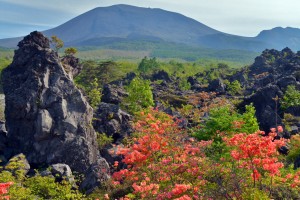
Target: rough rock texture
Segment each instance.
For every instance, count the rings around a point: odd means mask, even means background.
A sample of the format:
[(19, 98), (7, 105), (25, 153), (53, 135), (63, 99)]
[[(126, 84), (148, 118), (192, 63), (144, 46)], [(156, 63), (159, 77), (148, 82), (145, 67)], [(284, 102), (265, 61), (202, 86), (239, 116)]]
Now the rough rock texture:
[(162, 80), (167, 82), (171, 82), (172, 81), (169, 75), (166, 71), (162, 70), (161, 70), (157, 72), (152, 75), (151, 80), (151, 81)]
[(276, 125), (281, 125), (282, 121), (280, 117), (277, 112), (278, 112), (278, 103), (276, 109), (276, 104), (275, 99), (277, 95), (280, 99), (283, 95), (280, 89), (275, 85), (271, 85), (261, 89), (256, 93), (253, 95), (245, 99), (242, 106), (251, 104), (252, 102), (256, 110), (256, 116), (259, 122), (260, 122), (260, 129), (268, 133), (271, 127), (276, 127)]
[(104, 133), (109, 136), (112, 136), (115, 142), (121, 140), (126, 136), (130, 135), (133, 131), (131, 123), (132, 119), (131, 115), (121, 110), (118, 105), (111, 104), (105, 103), (102, 102), (98, 107), (96, 111), (94, 116), (93, 125), (96, 131), (100, 133)]
[[(11, 158), (5, 166), (4, 169), (13, 172), (11, 173), (16, 173), (17, 171), (23, 173), (24, 176), (28, 173), (30, 169), (30, 165), (24, 154), (18, 154)], [(19, 164), (16, 165), (16, 163), (17, 163)], [(16, 167), (17, 166), (17, 169)]]
[(219, 77), (218, 79), (216, 79), (210, 82), (208, 86), (208, 90), (211, 91), (217, 92), (217, 93), (221, 94), (225, 93), (226, 87), (225, 89), (225, 85)]
[(93, 111), (81, 93), (75, 86), (72, 79), (65, 70), (56, 52), (50, 49), (49, 40), (38, 32), (33, 32), (18, 43), (19, 49), (15, 51), (15, 55), (12, 64), (5, 69), (3, 73), (3, 84), (6, 106), (5, 111), (9, 145), (15, 154), (20, 153), (24, 153), (30, 164), (36, 165), (62, 163), (68, 164), (74, 171), (81, 172), (85, 172), (89, 166), (97, 161), (99, 154), (97, 150), (96, 135), (91, 123), (92, 119)]
[(105, 84), (107, 85), (104, 85), (102, 93), (102, 99), (101, 97), (102, 102), (114, 104), (120, 104), (122, 101), (124, 97), (128, 96), (128, 95), (124, 89), (124, 88), (117, 85), (109, 84)]
[[(263, 51), (261, 55), (256, 58), (254, 63), (251, 66), (240, 72), (240, 76), (234, 75), (228, 78), (231, 81), (237, 80), (241, 81), (238, 77), (242, 76), (247, 77), (247, 81), (242, 81), (242, 85), (245, 89), (244, 93), (246, 97), (241, 105), (242, 107), (250, 103), (253, 103), (256, 109), (256, 113), (261, 129), (267, 132), (273, 127), (277, 125), (282, 125), (283, 113), (289, 113), (295, 116), (300, 116), (300, 107), (291, 107), (283, 110), (280, 105), (280, 98), (282, 98), (284, 93), (289, 85), (294, 85), (300, 91), (300, 84), (299, 80), (300, 76), (300, 52), (294, 53), (288, 48), (286, 48), (281, 51), (273, 50), (275, 49)], [(297, 131), (296, 127), (300, 128), (297, 123), (293, 123), (288, 126), (296, 126), (291, 133), (284, 133), (285, 137), (290, 134), (296, 133)], [(277, 95), (279, 99), (277, 102), (277, 109), (274, 99)]]
[(104, 158), (99, 158), (101, 159), (98, 159), (97, 163), (93, 164), (87, 171), (85, 177), (85, 179), (81, 184), (79, 189), (83, 191), (88, 194), (92, 192), (92, 189), (98, 186), (102, 183), (108, 180), (110, 177), (109, 175), (110, 169), (108, 164)]
[(62, 63), (65, 70), (68, 74), (70, 78), (76, 77), (81, 71), (82, 70), (82, 66), (79, 62), (79, 58), (77, 58), (72, 55), (66, 55), (68, 56), (64, 56), (61, 60)]
[(1, 156), (4, 152), (4, 149), (6, 149), (7, 143), (7, 132), (5, 126), (5, 122), (1, 121), (0, 122), (0, 154)]
[(72, 173), (71, 169), (68, 165), (59, 163), (58, 164), (54, 164), (49, 166), (49, 169), (46, 170), (41, 172), (41, 176), (51, 176), (51, 175), (56, 178), (56, 180), (60, 182), (61, 181), (64, 179), (71, 183), (75, 183), (75, 180)]
[(108, 145), (102, 149), (101, 150), (101, 155), (107, 162), (110, 166), (113, 166), (116, 160), (117, 161), (119, 162), (118, 168), (120, 169), (125, 168), (125, 163), (122, 162), (123, 158), (123, 156), (122, 155), (118, 153), (119, 149), (124, 148), (124, 145), (122, 144), (116, 144), (112, 145)]

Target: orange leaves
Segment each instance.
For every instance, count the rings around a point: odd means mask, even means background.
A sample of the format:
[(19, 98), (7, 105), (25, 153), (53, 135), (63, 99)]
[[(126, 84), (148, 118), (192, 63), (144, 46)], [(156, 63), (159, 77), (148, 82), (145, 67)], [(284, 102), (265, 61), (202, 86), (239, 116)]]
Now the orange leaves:
[[(279, 162), (277, 157), (278, 153), (277, 149), (286, 143), (282, 140), (273, 140), (276, 135), (276, 129), (274, 128), (268, 136), (262, 136), (260, 131), (256, 133), (248, 135), (244, 133), (236, 134), (232, 138), (228, 139), (224, 139), (228, 146), (235, 148), (231, 152), (232, 158), (236, 160), (241, 162), (240, 166), (246, 169), (250, 169), (252, 172), (252, 176), (254, 180), (260, 179), (262, 172), (266, 172), (270, 174), (270, 176), (279, 175), (279, 169), (283, 167), (283, 163)], [(283, 129), (279, 127), (278, 130)]]
[(132, 186), (135, 192), (136, 193), (140, 193), (141, 197), (143, 198), (150, 197), (154, 195), (157, 195), (158, 194), (159, 186), (158, 184), (148, 183), (146, 182), (148, 181), (142, 181), (139, 186), (137, 183), (133, 183), (133, 185)]
[(203, 170), (201, 170), (206, 160), (205, 155), (203, 151), (207, 146), (211, 144), (211, 141), (197, 142), (193, 139), (188, 137), (186, 133), (178, 127), (176, 122), (170, 116), (161, 113), (155, 110), (151, 110), (148, 114), (143, 113), (140, 121), (137, 122), (136, 127), (137, 133), (133, 144), (126, 148), (120, 149), (119, 153), (124, 156), (123, 162), (129, 167), (113, 174), (114, 180), (131, 185), (133, 192), (137, 199), (192, 199), (193, 196), (201, 196), (201, 187), (204, 182), (197, 177), (203, 177)]
[[(274, 140), (277, 131), (282, 131), (282, 127), (278, 127), (265, 137), (263, 132), (259, 131), (253, 134), (240, 133), (224, 140), (227, 145), (213, 146), (212, 141), (196, 141), (179, 128), (176, 122), (169, 116), (152, 109), (149, 113), (142, 114), (141, 119), (136, 125), (137, 132), (133, 140), (133, 144), (119, 150), (119, 154), (123, 154), (124, 159), (121, 161), (127, 165), (127, 169), (123, 169), (113, 174), (113, 183), (118, 188), (120, 183), (131, 187), (131, 193), (120, 199), (154, 199), (159, 200), (176, 199), (180, 200), (199, 199), (219, 199), (225, 196), (229, 199), (241, 199), (244, 191), (248, 191), (250, 186), (249, 181), (254, 181), (254, 188), (256, 182), (262, 183), (266, 176), (275, 176), (274, 181), (281, 179), (279, 171), (284, 166), (278, 159), (278, 148), (286, 143), (282, 140)], [(219, 160), (204, 155), (212, 149), (220, 147), (230, 149), (231, 159), (226, 154)], [(292, 186), (296, 187), (300, 186), (300, 174), (287, 177), (286, 180), (292, 181)], [(240, 122), (234, 122), (236, 126), (241, 126)], [(117, 167), (118, 163), (114, 165)]]
[(8, 193), (8, 188), (14, 183), (12, 182), (8, 182), (6, 183), (0, 183), (0, 198), (3, 199), (9, 200), (9, 196), (2, 196)]
[(182, 184), (175, 184), (175, 188), (173, 189), (172, 189), (171, 193), (175, 196), (181, 195), (182, 194), (188, 190), (192, 189), (191, 188), (191, 187), (190, 185)]

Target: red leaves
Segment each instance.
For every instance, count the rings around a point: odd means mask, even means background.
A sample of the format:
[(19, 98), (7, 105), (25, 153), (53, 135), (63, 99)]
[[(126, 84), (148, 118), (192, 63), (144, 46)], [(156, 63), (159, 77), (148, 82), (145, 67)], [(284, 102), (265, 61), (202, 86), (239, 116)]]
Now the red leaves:
[(9, 182), (7, 183), (0, 183), (0, 197), (1, 199), (5, 199), (9, 200), (9, 196), (3, 196), (3, 195), (8, 193), (8, 189), (13, 183), (14, 182)]
[(206, 182), (197, 178), (203, 176), (203, 171), (201, 169), (205, 163), (205, 157), (203, 149), (210, 145), (211, 141), (196, 142), (193, 138), (188, 138), (187, 134), (178, 127), (176, 122), (169, 116), (161, 113), (153, 109), (149, 114), (142, 114), (142, 120), (136, 123), (137, 136), (134, 140), (134, 143), (126, 148), (120, 149), (119, 153), (124, 156), (123, 162), (129, 166), (127, 168), (113, 174), (113, 179), (119, 182), (130, 184), (133, 189), (133, 194), (139, 199), (192, 199), (193, 196), (200, 196), (200, 188)]
[[(273, 140), (276, 135), (276, 129), (274, 128), (268, 136), (262, 136), (260, 131), (256, 133), (248, 135), (244, 133), (236, 134), (232, 138), (228, 139), (224, 139), (228, 145), (234, 148), (231, 152), (232, 158), (236, 160), (241, 162), (240, 166), (246, 169), (250, 169), (252, 172), (252, 178), (255, 180), (259, 180), (262, 172), (266, 172), (270, 174), (270, 176), (278, 175), (280, 173), (279, 169), (283, 167), (283, 163), (279, 162), (277, 157), (278, 153), (277, 149), (286, 143), (282, 140)], [(282, 131), (282, 127), (278, 127), (278, 130)]]
[[(247, 134), (243, 133), (234, 135), (232, 138), (223, 139), (230, 149), (231, 159), (226, 156), (219, 160), (214, 160), (205, 156), (205, 152), (209, 151), (212, 146), (212, 141), (202, 141), (198, 142), (191, 138), (182, 130), (177, 125), (171, 117), (153, 110), (148, 114), (142, 114), (142, 120), (136, 123), (136, 136), (133, 140), (134, 143), (125, 148), (120, 149), (118, 153), (124, 156), (123, 162), (127, 165), (127, 169), (123, 169), (113, 174), (113, 184), (117, 186), (124, 184), (131, 187), (133, 192), (122, 199), (155, 199), (159, 200), (172, 199), (184, 200), (195, 199), (208, 199), (225, 195), (229, 198), (242, 199), (243, 189), (251, 187), (248, 181), (254, 181), (254, 188), (256, 181), (262, 182), (263, 178), (270, 176), (276, 176), (277, 181), (280, 176), (279, 170), (284, 166), (278, 159), (278, 148), (286, 143), (282, 140), (274, 140), (277, 131), (283, 131), (282, 127), (278, 127), (266, 136), (263, 132), (259, 131), (253, 134)], [(288, 177), (293, 180), (293, 187), (300, 187), (300, 172), (299, 175)], [(217, 187), (215, 197), (210, 187)], [(223, 182), (229, 182), (225, 186)], [(240, 126), (237, 122), (235, 126)], [(115, 163), (116, 168), (119, 163)], [(224, 191), (220, 195), (219, 191)]]

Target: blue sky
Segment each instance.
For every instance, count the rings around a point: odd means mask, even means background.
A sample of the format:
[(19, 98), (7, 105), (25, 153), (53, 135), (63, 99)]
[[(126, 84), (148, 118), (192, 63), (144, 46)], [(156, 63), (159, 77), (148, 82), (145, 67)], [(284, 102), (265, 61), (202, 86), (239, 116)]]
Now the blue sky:
[(96, 7), (102, 7), (117, 4), (126, 4), (144, 7), (160, 8), (171, 11), (178, 12), (194, 19), (211, 27), (220, 31), (232, 34), (247, 36), (256, 36), (261, 30), (270, 29), (277, 26), (288, 27), (286, 26), (300, 28), (300, 11), (299, 13), (300, 4), (300, 0), (187, 0), (183, 1), (151, 0), (58, 0), (0, 0), (0, 38), (23, 36), (34, 30), (40, 31), (55, 27), (67, 21), (76, 16)]

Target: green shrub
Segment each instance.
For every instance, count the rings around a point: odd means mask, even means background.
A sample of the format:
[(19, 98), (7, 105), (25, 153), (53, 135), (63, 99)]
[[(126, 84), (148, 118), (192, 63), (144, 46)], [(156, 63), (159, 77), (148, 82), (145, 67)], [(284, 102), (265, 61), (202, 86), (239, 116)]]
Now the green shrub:
[(237, 113), (234, 109), (229, 106), (226, 106), (210, 110), (209, 116), (205, 121), (202, 128), (198, 131), (194, 133), (194, 136), (200, 140), (208, 140), (213, 139), (221, 141), (221, 133), (227, 135), (234, 133), (240, 132), (247, 133), (252, 133), (259, 130), (258, 122), (255, 116), (255, 107), (251, 104), (246, 106), (246, 111), (242, 114)]
[(66, 48), (64, 51), (64, 53), (66, 56), (70, 56), (71, 55), (72, 56), (76, 54), (77, 53), (77, 49), (73, 47), (68, 47), (70, 48)]
[(102, 133), (97, 133), (97, 138), (98, 148), (101, 149), (105, 147), (107, 145), (112, 143), (113, 141), (113, 140), (112, 136), (107, 136), (106, 134)]
[(280, 102), (283, 110), (287, 109), (288, 107), (295, 106), (300, 106), (300, 91), (297, 90), (294, 85), (289, 85), (286, 90), (284, 95)]
[(149, 58), (145, 57), (141, 60), (141, 61), (138, 66), (138, 71), (142, 72), (143, 73), (153, 72), (156, 68), (157, 70), (159, 66), (159, 64), (154, 56), (154, 58), (147, 59)]
[(98, 80), (96, 77), (92, 83), (91, 81), (91, 85), (87, 92), (88, 97), (90, 105), (94, 108), (96, 108), (98, 106), (101, 101), (101, 90), (98, 85)]
[(24, 186), (30, 189), (32, 194), (39, 197), (41, 199), (55, 199), (60, 200), (83, 199), (84, 196), (77, 190), (72, 190), (72, 185), (68, 182), (64, 180), (60, 183), (56, 182), (54, 177), (50, 177), (50, 176), (43, 177), (39, 175), (34, 176), (34, 177), (26, 179)]
[(186, 90), (190, 90), (191, 89), (191, 85), (186, 79), (182, 78), (180, 79), (179, 80), (179, 88), (184, 91)]
[(231, 95), (241, 94), (242, 92), (242, 88), (240, 82), (237, 80), (234, 81), (227, 85), (227, 92)]
[(245, 108), (245, 112), (241, 115), (241, 119), (244, 123), (241, 127), (239, 131), (241, 132), (248, 133), (253, 133), (259, 130), (259, 125), (256, 117), (255, 116), (255, 112), (256, 112), (255, 108), (252, 103), (250, 105), (246, 105)]
[(150, 81), (146, 80), (143, 80), (137, 77), (132, 80), (130, 84), (126, 87), (125, 88), (128, 93), (128, 97), (126, 97), (123, 101), (121, 106), (128, 110), (129, 112), (134, 113), (140, 111), (141, 109), (150, 107), (155, 105), (154, 104), (152, 90), (150, 85)]
[(290, 146), (288, 155), (287, 155), (286, 159), (288, 163), (294, 163), (296, 159), (300, 156), (300, 136), (298, 135), (293, 135), (291, 138), (289, 145)]
[(43, 177), (38, 173), (34, 176), (30, 177), (25, 176), (22, 168), (24, 168), (24, 163), (20, 160), (14, 159), (16, 160), (11, 161), (10, 164), (5, 167), (5, 169), (0, 169), (0, 183), (7, 182), (13, 182), (14, 184), (10, 187), (9, 191), (9, 195), (11, 200), (34, 200), (39, 199), (41, 200), (45, 199), (68, 200), (76, 199), (80, 200), (85, 198), (83, 194), (82, 194), (76, 189), (74, 190), (72, 184), (64, 180), (60, 183), (55, 181), (55, 178), (51, 176), (47, 176)]
[(56, 51), (57, 51), (63, 47), (64, 46), (64, 42), (59, 38), (57, 36), (53, 35), (52, 37), (51, 35), (51, 39), (50, 42), (54, 47)]

